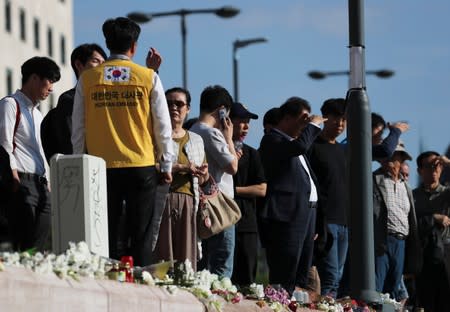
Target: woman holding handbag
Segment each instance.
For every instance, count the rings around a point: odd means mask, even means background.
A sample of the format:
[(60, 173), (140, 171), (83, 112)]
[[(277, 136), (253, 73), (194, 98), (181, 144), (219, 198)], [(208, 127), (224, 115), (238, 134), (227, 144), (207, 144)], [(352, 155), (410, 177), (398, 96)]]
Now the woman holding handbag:
[(203, 140), (199, 135), (183, 129), (183, 123), (190, 110), (190, 104), (191, 98), (188, 90), (176, 87), (165, 92), (172, 124), (172, 135), (175, 157), (173, 161), (172, 172), (173, 180), (169, 190), (160, 226), (159, 235), (155, 250), (156, 260), (174, 260), (183, 262), (187, 259), (191, 260), (192, 268), (196, 271), (197, 253), (197, 232), (196, 217), (199, 201), (199, 186), (209, 179), (208, 168), (206, 161)]

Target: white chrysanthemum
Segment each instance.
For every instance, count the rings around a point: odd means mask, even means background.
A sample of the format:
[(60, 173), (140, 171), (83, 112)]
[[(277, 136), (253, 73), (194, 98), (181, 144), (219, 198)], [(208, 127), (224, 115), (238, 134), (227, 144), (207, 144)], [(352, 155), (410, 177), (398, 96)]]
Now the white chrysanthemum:
[(144, 283), (148, 285), (153, 286), (155, 285), (155, 282), (151, 274), (147, 271), (143, 271), (142, 274), (142, 279)]
[(387, 303), (391, 304), (396, 308), (394, 309), (399, 309), (403, 306), (402, 305), (401, 303), (396, 301), (395, 299), (391, 298), (390, 297), (389, 293), (385, 293), (387, 294), (380, 294), (382, 304), (383, 303)]
[(2, 255), (4, 263), (7, 266), (20, 266), (20, 256), (18, 252), (12, 253), (6, 252), (2, 254)]
[(32, 261), (39, 262), (40, 262), (44, 260), (44, 255), (40, 252), (36, 252), (31, 258), (34, 260)]
[(58, 266), (67, 266), (67, 260), (65, 255), (63, 254), (59, 255), (54, 259), (54, 261), (55, 265)]
[(249, 287), (252, 294), (256, 295), (259, 298), (263, 298), (265, 297), (264, 290), (264, 286), (261, 284), (252, 283)]
[(269, 309), (270, 307), (273, 311), (278, 312), (283, 311), (284, 309), (283, 305), (279, 302), (278, 301), (274, 301), (274, 302), (269, 303)]
[(213, 282), (218, 280), (218, 275), (210, 273), (208, 270), (204, 270), (197, 272), (195, 275), (195, 285), (204, 290), (210, 290)]
[(31, 258), (31, 256), (29, 252), (21, 252), (19, 256), (20, 256), (20, 258), (26, 259)]
[(46, 259), (40, 262), (34, 267), (34, 271), (41, 274), (50, 274), (54, 272), (54, 268), (51, 261), (50, 261)]
[(330, 306), (327, 304), (329, 303), (321, 302), (317, 304), (317, 309), (323, 311), (329, 311)]
[(212, 282), (211, 285), (211, 289), (214, 290), (218, 290), (222, 289), (222, 285), (220, 281), (216, 280)]
[(80, 253), (86, 255), (86, 257), (90, 257), (91, 255), (91, 253), (88, 246), (86, 242), (82, 241), (78, 243), (77, 246), (76, 250)]
[(221, 283), (222, 289), (226, 290), (230, 290), (230, 289), (233, 285), (230, 278), (226, 277), (224, 277), (221, 279)]

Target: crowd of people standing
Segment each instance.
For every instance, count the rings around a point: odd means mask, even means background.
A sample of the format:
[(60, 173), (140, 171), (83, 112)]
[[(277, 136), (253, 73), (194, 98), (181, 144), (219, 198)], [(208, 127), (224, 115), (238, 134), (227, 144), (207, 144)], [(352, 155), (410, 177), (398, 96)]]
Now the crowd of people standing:
[[(239, 286), (255, 283), (259, 245), (265, 249), (270, 283), (279, 285), (289, 292), (311, 289), (311, 270), (316, 267), (321, 284), (320, 293), (335, 298), (348, 294), (349, 268), (353, 260), (347, 256), (351, 238), (349, 224), (347, 143), (337, 141), (346, 128), (346, 100), (342, 98), (325, 99), (320, 115), (311, 114), (311, 104), (303, 98), (291, 97), (279, 106), (268, 110), (263, 117), (264, 132), (258, 150), (244, 143), (250, 129), (250, 121), (260, 118), (241, 103), (234, 102), (228, 91), (220, 85), (207, 86), (200, 95), (200, 115), (188, 124), (186, 120), (192, 105), (189, 91), (179, 86), (165, 90), (158, 73), (162, 59), (157, 50), (150, 49), (144, 67), (131, 61), (137, 50), (140, 27), (125, 17), (106, 20), (102, 29), (110, 57), (96, 44), (83, 44), (73, 50), (71, 62), (77, 81), (76, 86), (61, 95), (57, 105), (44, 118), (38, 108), (40, 101), (45, 100), (60, 77), (59, 65), (47, 57), (33, 57), (22, 64), (22, 88), (0, 100), (1, 190), (3, 240), (9, 240), (16, 251), (34, 247), (42, 251), (51, 249), (51, 209), (45, 164), (55, 154), (87, 154), (103, 158), (107, 168), (108, 219), (110, 257), (116, 259), (126, 254), (133, 257), (135, 265), (144, 266), (160, 260), (190, 260), (195, 270), (207, 269), (220, 276), (229, 277)], [(372, 113), (372, 159), (381, 165), (373, 174), (374, 229), (376, 290), (432, 311), (450, 311), (447, 296), (450, 292), (450, 187), (439, 184), (442, 168), (450, 166), (449, 158), (432, 151), (423, 152), (415, 159), (421, 184), (413, 190), (407, 180), (410, 168), (404, 168), (412, 158), (399, 138), (409, 127), (407, 123), (386, 123), (381, 115)], [(243, 217), (238, 223), (207, 239), (199, 240), (197, 236), (197, 216), (203, 185), (216, 183), (220, 191), (236, 201)], [(158, 228), (154, 228), (156, 214), (155, 199), (159, 191), (167, 193)], [(390, 134), (382, 135), (387, 127)]]

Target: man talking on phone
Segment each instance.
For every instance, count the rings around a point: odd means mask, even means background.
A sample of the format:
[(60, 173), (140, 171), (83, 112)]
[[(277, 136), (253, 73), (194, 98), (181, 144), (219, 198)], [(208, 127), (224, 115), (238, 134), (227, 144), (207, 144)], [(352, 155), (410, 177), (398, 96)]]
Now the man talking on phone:
[[(234, 192), (233, 175), (237, 172), (238, 164), (238, 160), (232, 139), (233, 133), (233, 125), (228, 115), (233, 101), (231, 96), (227, 90), (221, 86), (216, 85), (206, 87), (201, 94), (200, 103), (200, 115), (198, 120), (189, 130), (200, 135), (203, 140), (208, 164), (209, 172), (216, 182), (220, 190), (231, 198), (233, 198)], [(198, 265), (198, 270), (207, 269), (212, 273), (222, 276), (231, 278), (233, 270), (233, 264), (235, 240), (235, 227), (233, 226), (207, 239), (202, 241), (202, 247), (203, 257)]]

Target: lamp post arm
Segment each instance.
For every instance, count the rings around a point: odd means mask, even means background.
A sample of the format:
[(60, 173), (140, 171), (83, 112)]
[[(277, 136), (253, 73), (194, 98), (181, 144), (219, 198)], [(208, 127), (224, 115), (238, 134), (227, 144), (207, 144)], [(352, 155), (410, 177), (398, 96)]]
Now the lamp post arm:
[(345, 75), (349, 75), (350, 73), (350, 71), (332, 71), (328, 72), (324, 72), (325, 76), (332, 76)]
[(171, 11), (159, 12), (153, 13), (133, 12), (128, 14), (128, 19), (129, 18), (137, 23), (145, 23), (151, 21), (154, 17), (176, 16), (180, 16), (181, 20), (182, 53), (182, 73), (183, 87), (187, 90), (187, 49), (186, 44), (187, 30), (185, 16), (192, 14), (210, 14), (212, 13), (219, 17), (224, 18), (230, 18), (235, 16), (240, 13), (239, 9), (229, 6), (224, 6), (219, 8), (213, 9), (182, 9)]
[(184, 16), (194, 14), (210, 14), (212, 13), (224, 18), (232, 17), (238, 14), (239, 10), (235, 8), (231, 7), (225, 7), (227, 6), (217, 9), (183, 9), (171, 11), (162, 12), (154, 13), (148, 13), (147, 15), (155, 17), (166, 16), (171, 16), (175, 15)]
[(262, 37), (257, 37), (259, 38), (255, 38), (243, 40), (236, 39), (233, 43), (233, 74), (234, 96), (234, 101), (237, 102), (239, 101), (239, 92), (238, 71), (238, 59), (237, 50), (252, 44), (263, 43), (268, 41), (267, 39)]

